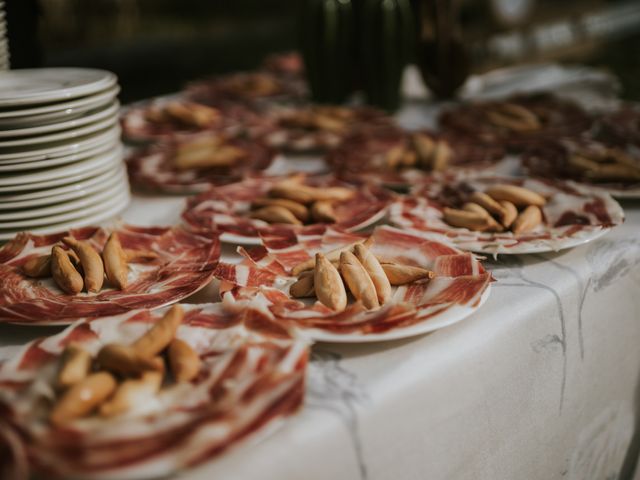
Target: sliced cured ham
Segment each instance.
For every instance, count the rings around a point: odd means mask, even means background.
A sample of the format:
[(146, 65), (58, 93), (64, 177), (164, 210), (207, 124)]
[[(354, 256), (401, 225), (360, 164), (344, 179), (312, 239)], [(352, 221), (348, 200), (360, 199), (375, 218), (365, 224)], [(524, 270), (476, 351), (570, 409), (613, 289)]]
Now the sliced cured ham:
[(140, 253), (140, 258), (130, 260), (127, 287), (123, 290), (105, 288), (97, 294), (83, 293), (72, 295), (63, 293), (51, 278), (32, 279), (27, 277), (21, 269), (29, 259), (50, 253), (53, 245), (61, 245), (61, 240), (69, 235), (79, 240), (86, 240), (100, 252), (108, 238), (111, 230), (94, 227), (88, 227), (47, 235), (20, 234), (0, 249), (0, 321), (42, 325), (70, 323), (80, 317), (114, 315), (141, 308), (155, 308), (175, 302), (190, 295), (206, 285), (211, 279), (220, 255), (220, 247), (217, 235), (212, 233), (204, 236), (190, 232), (181, 227), (139, 227), (126, 225), (116, 229), (123, 249)]
[[(427, 131), (411, 132), (395, 127), (371, 128), (356, 132), (345, 138), (341, 144), (327, 155), (327, 162), (337, 176), (348, 181), (366, 181), (401, 189), (413, 184), (433, 171), (439, 171), (451, 168), (467, 168), (488, 167), (502, 159), (505, 153), (504, 148), (498, 145), (490, 145), (468, 136), (447, 132), (437, 134)], [(421, 138), (425, 144), (419, 149), (416, 145), (415, 137)]]
[(253, 109), (239, 104), (226, 104), (213, 107), (186, 100), (182, 96), (161, 98), (147, 102), (135, 104), (125, 109), (121, 117), (121, 122), (124, 139), (130, 142), (154, 142), (208, 131), (213, 132), (225, 132), (231, 134), (246, 134), (252, 137), (257, 136), (273, 128), (264, 116)]
[(442, 130), (454, 132), (487, 144), (503, 147), (509, 150), (518, 152), (541, 141), (568, 136), (576, 136), (588, 131), (593, 122), (592, 117), (578, 105), (568, 100), (558, 98), (548, 93), (516, 95), (505, 99), (468, 103), (443, 111), (439, 119), (439, 125)]
[[(445, 174), (425, 179), (423, 183), (414, 187), (409, 195), (401, 198), (390, 207), (390, 219), (393, 224), (409, 231), (452, 242), (459, 248), (476, 252), (510, 254), (555, 251), (580, 244), (599, 236), (624, 221), (624, 214), (619, 204), (606, 193), (588, 188), (572, 182), (562, 181), (527, 179), (486, 175), (471, 175)], [(453, 226), (445, 221), (443, 211), (447, 208), (462, 209), (474, 192), (482, 192), (497, 184), (507, 184), (525, 188), (543, 196), (547, 200), (542, 208), (542, 222), (531, 231), (520, 233), (508, 231), (479, 231)]]
[(246, 176), (258, 173), (268, 168), (276, 156), (276, 152), (262, 143), (233, 136), (229, 139), (225, 134), (205, 132), (197, 135), (176, 137), (166, 142), (132, 150), (125, 160), (132, 184), (139, 189), (162, 191), (173, 193), (189, 193), (205, 191), (213, 185), (222, 185), (239, 181)]
[(212, 105), (218, 105), (222, 103), (231, 102), (253, 105), (262, 103), (266, 101), (275, 102), (299, 102), (307, 99), (307, 89), (303, 79), (297, 76), (285, 76), (265, 71), (257, 71), (255, 72), (245, 72), (213, 77), (193, 82), (187, 85), (185, 92), (186, 97), (192, 100)]
[(298, 238), (298, 244), (273, 244), (266, 238), (256, 254), (244, 252), (245, 260), (238, 265), (220, 264), (215, 275), (222, 280), (221, 291), (225, 302), (257, 302), (264, 305), (280, 324), (300, 330), (317, 340), (357, 342), (399, 338), (427, 332), (458, 321), (475, 311), (486, 298), (492, 278), (476, 258), (447, 244), (404, 232), (394, 228), (385, 226), (374, 229), (371, 252), (384, 261), (413, 266), (434, 271), (437, 275), (431, 280), (418, 281), (395, 288), (390, 301), (377, 309), (367, 310), (352, 298), (344, 311), (335, 312), (313, 298), (303, 300), (293, 299), (289, 293), (289, 287), (298, 279), (291, 271), (297, 264), (313, 258), (316, 252), (327, 252), (365, 240), (366, 236), (328, 229), (323, 234)]
[(328, 150), (337, 147), (345, 137), (359, 130), (385, 127), (389, 128), (393, 127), (392, 119), (383, 112), (370, 107), (322, 106), (306, 106), (294, 108), (272, 108), (266, 114), (273, 119), (273, 128), (263, 138), (268, 145), (287, 151), (298, 152), (316, 152)]
[(48, 478), (157, 478), (214, 458), (269, 425), (273, 427), (301, 406), (304, 394), (304, 383), (308, 352), (307, 344), (290, 336), (289, 332), (273, 322), (268, 313), (246, 305), (203, 304), (199, 305), (183, 305), (185, 316), (175, 336), (195, 351), (201, 362), (197, 376), (192, 381), (177, 383), (167, 378), (159, 392), (133, 405), (124, 413), (107, 417), (97, 413), (59, 425), (50, 424), (48, 417), (55, 394), (55, 379), (62, 351), (71, 342), (95, 356), (102, 346), (109, 343), (130, 343), (144, 334), (163, 314), (165, 310), (140, 310), (105, 318), (87, 318), (70, 326), (59, 334), (29, 343), (13, 358), (0, 364), (0, 412), (0, 450), (11, 453), (3, 457), (3, 471), (12, 473), (14, 480), (26, 480), (29, 473)]

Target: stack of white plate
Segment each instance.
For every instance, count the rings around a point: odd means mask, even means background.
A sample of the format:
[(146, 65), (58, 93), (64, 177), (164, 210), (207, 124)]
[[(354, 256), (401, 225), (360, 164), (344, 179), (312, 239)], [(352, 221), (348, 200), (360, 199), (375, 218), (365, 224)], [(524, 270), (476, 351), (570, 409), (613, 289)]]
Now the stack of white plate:
[(5, 8), (4, 1), (0, 1), (0, 70), (7, 70), (9, 67), (9, 52), (7, 36)]
[(11, 238), (16, 232), (28, 230), (42, 233), (103, 222), (119, 214), (130, 202), (130, 192), (123, 156), (118, 119), (119, 104), (117, 100), (118, 88), (116, 75), (102, 70), (68, 68), (10, 70), (0, 74), (0, 240)]

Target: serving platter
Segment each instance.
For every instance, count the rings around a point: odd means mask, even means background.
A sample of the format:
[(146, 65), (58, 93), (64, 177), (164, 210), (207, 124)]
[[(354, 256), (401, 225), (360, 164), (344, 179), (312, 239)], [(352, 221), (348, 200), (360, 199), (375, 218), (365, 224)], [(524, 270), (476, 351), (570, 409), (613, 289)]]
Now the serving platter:
[[(572, 182), (476, 174), (460, 174), (452, 173), (435, 176), (414, 187), (408, 195), (400, 199), (390, 207), (389, 220), (397, 226), (420, 235), (451, 242), (463, 250), (492, 254), (520, 254), (550, 252), (574, 247), (597, 239), (625, 220), (622, 208), (609, 194)], [(542, 222), (532, 230), (515, 233), (511, 231), (475, 231), (466, 227), (452, 225), (445, 220), (445, 209), (452, 207), (457, 209), (470, 200), (471, 193), (487, 191), (494, 185), (511, 185), (525, 188), (547, 199), (542, 209)]]
[(224, 302), (256, 305), (272, 314), (281, 324), (291, 328), (314, 341), (357, 343), (386, 341), (428, 333), (460, 321), (477, 311), (489, 296), (492, 277), (472, 254), (464, 253), (448, 244), (423, 238), (383, 225), (373, 230), (371, 252), (387, 261), (432, 271), (435, 277), (398, 286), (387, 302), (378, 308), (366, 310), (360, 301), (348, 303), (345, 309), (336, 311), (313, 299), (293, 298), (290, 289), (297, 279), (294, 273), (297, 264), (313, 258), (313, 254), (351, 246), (355, 242), (363, 242), (365, 236), (330, 229), (320, 235), (286, 240), (280, 237), (264, 238), (264, 246), (249, 251), (239, 250), (245, 259), (238, 265), (220, 263), (215, 274), (221, 281), (220, 291)]

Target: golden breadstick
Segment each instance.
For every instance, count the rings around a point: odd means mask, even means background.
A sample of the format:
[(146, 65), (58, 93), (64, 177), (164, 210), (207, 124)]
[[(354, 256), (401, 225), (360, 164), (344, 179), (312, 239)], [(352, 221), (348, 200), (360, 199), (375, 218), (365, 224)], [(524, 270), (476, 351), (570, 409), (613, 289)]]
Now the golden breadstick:
[(361, 302), (366, 309), (371, 309), (379, 307), (379, 304), (376, 291), (375, 286), (371, 278), (365, 269), (352, 252), (347, 251), (341, 253), (340, 260), (340, 272), (346, 284), (354, 297)]
[(115, 389), (117, 384), (115, 378), (110, 374), (106, 372), (97, 372), (86, 377), (85, 379), (68, 389), (54, 406), (50, 415), (50, 421), (57, 426), (61, 426), (72, 420), (86, 416), (90, 413), (112, 394)]
[(347, 297), (345, 288), (339, 273), (335, 266), (321, 253), (317, 253), (315, 257), (316, 263), (314, 273), (314, 285), (316, 296), (321, 303), (330, 308), (337, 311), (343, 311), (346, 307), (347, 301)]
[(164, 366), (161, 359), (150, 356), (146, 356), (133, 347), (117, 343), (111, 343), (102, 347), (98, 353), (96, 360), (100, 367), (107, 370), (124, 375), (131, 376), (138, 375), (144, 371), (155, 370), (162, 370)]
[(411, 138), (413, 147), (417, 154), (418, 162), (420, 165), (426, 169), (431, 169), (433, 165), (433, 159), (436, 147), (436, 145), (432, 138), (422, 133), (416, 133)]
[(425, 279), (431, 279), (435, 277), (435, 273), (429, 270), (418, 267), (389, 263), (382, 263), (381, 265), (391, 284), (392, 285), (402, 285), (414, 282), (415, 281)]
[(122, 247), (117, 233), (113, 232), (110, 236), (104, 247), (102, 254), (106, 276), (110, 283), (117, 288), (122, 290), (126, 288), (128, 281), (128, 269), (127, 256)]
[(28, 260), (22, 265), (22, 270), (26, 276), (33, 278), (40, 278), (47, 277), (51, 275), (51, 254), (33, 257)]
[(143, 373), (139, 379), (127, 379), (118, 386), (111, 399), (101, 405), (100, 410), (100, 415), (108, 417), (124, 413), (137, 405), (144, 405), (159, 392), (162, 382), (163, 372), (151, 371)]
[(401, 164), (403, 157), (405, 153), (406, 149), (404, 144), (400, 145), (397, 145), (388, 150), (385, 155), (385, 161), (387, 168), (392, 169), (398, 168)]
[(283, 207), (290, 211), (296, 218), (302, 222), (307, 222), (310, 216), (309, 211), (305, 205), (291, 200), (279, 198), (259, 198), (252, 201), (251, 208), (256, 209), (261, 207), (276, 206)]
[(90, 353), (77, 344), (71, 343), (66, 347), (61, 356), (61, 361), (56, 380), (56, 386), (63, 389), (78, 383), (84, 379), (89, 373), (91, 369), (92, 358)]
[(196, 351), (186, 342), (175, 337), (170, 344), (168, 350), (169, 363), (174, 379), (178, 382), (189, 382), (196, 377), (200, 370), (202, 361)]
[(476, 191), (470, 195), (469, 200), (474, 203), (478, 204), (490, 214), (497, 216), (498, 218), (502, 218), (505, 213), (502, 205), (488, 195), (482, 192)]
[(135, 342), (131, 345), (135, 350), (142, 355), (148, 357), (152, 357), (158, 354), (167, 347), (174, 337), (176, 332), (184, 317), (184, 312), (182, 308), (179, 304), (175, 304), (169, 310), (161, 319), (156, 322), (154, 326)]
[(356, 257), (369, 275), (374, 285), (379, 303), (380, 305), (384, 305), (391, 297), (391, 285), (378, 259), (371, 253), (367, 247), (361, 244), (356, 244), (354, 247), (354, 252)]
[(489, 220), (483, 215), (479, 213), (462, 210), (453, 209), (445, 207), (443, 210), (443, 220), (450, 225), (461, 228), (466, 228), (470, 230), (482, 231), (487, 229), (490, 225)]
[(502, 200), (511, 202), (517, 207), (525, 207), (529, 205), (544, 206), (547, 200), (541, 195), (528, 189), (514, 185), (504, 184), (490, 186), (485, 192), (487, 194), (495, 200), (502, 201)]
[(54, 246), (52, 249), (51, 262), (51, 271), (53, 279), (60, 289), (69, 294), (76, 294), (82, 291), (83, 285), (84, 283), (81, 275), (72, 264), (68, 254), (65, 250), (58, 246)]
[(491, 215), (490, 213), (477, 203), (468, 202), (463, 205), (463, 210), (479, 214), (486, 218), (488, 225), (486, 229), (488, 231), (503, 231), (504, 229)]
[(519, 234), (529, 232), (539, 225), (542, 221), (542, 213), (539, 207), (531, 205), (522, 211), (513, 224), (512, 228), (513, 234)]
[[(371, 236), (365, 240), (363, 239), (343, 247), (339, 247), (324, 254), (330, 262), (334, 262), (339, 261), (340, 255), (343, 251), (351, 251), (356, 244), (361, 243), (368, 247), (373, 246), (373, 237)], [(315, 259), (311, 258), (294, 266), (291, 271), (292, 276), (297, 276), (302, 272), (308, 270), (313, 269), (315, 265)]]
[(332, 201), (324, 201), (320, 200), (313, 203), (311, 207), (311, 214), (314, 219), (319, 222), (335, 223), (337, 220), (334, 209)]
[(297, 281), (290, 286), (289, 292), (292, 297), (296, 298), (300, 298), (311, 297), (315, 296), (314, 280), (314, 276), (312, 271), (306, 271), (301, 273)]
[(79, 241), (72, 237), (64, 237), (63, 242), (72, 248), (78, 256), (83, 270), (85, 287), (88, 292), (99, 292), (102, 287), (104, 279), (104, 266), (101, 258), (97, 251), (93, 248), (89, 242), (85, 241)]
[(314, 202), (314, 197), (306, 190), (301, 188), (300, 184), (289, 180), (276, 184), (269, 190), (268, 194), (270, 197), (287, 199), (302, 204), (308, 204)]
[(264, 207), (250, 213), (251, 218), (262, 220), (269, 223), (280, 224), (302, 225), (302, 222), (288, 209), (281, 206), (273, 205), (271, 206)]
[(447, 142), (441, 140), (436, 143), (436, 148), (432, 160), (432, 171), (441, 171), (445, 170), (450, 162), (453, 153)]
[(206, 148), (189, 150), (176, 155), (173, 160), (173, 166), (179, 170), (187, 170), (195, 168), (229, 167), (236, 164), (242, 158), (246, 156), (246, 152), (241, 148), (230, 145), (222, 145), (211, 150)]
[(514, 222), (518, 215), (518, 211), (515, 205), (508, 201), (502, 200), (500, 203), (504, 209), (505, 213), (501, 220), (502, 224), (505, 228), (509, 228)]

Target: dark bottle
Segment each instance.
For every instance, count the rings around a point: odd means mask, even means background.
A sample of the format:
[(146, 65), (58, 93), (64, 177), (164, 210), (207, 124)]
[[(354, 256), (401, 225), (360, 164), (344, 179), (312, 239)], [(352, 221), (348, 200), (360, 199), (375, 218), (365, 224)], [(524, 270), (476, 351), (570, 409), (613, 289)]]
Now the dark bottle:
[(354, 29), (355, 22), (353, 5), (351, 0), (305, 0), (302, 8), (301, 23), (301, 48), (304, 61), (306, 74), (314, 101), (322, 103), (343, 103), (353, 91), (355, 60), (357, 47)]
[(457, 0), (423, 0), (419, 3), (420, 17), (420, 35), (417, 60), (424, 82), (436, 96), (443, 98), (452, 97), (468, 77), (470, 70), (470, 59), (468, 51), (463, 42), (462, 36), (458, 21), (458, 9), (459, 5)]

